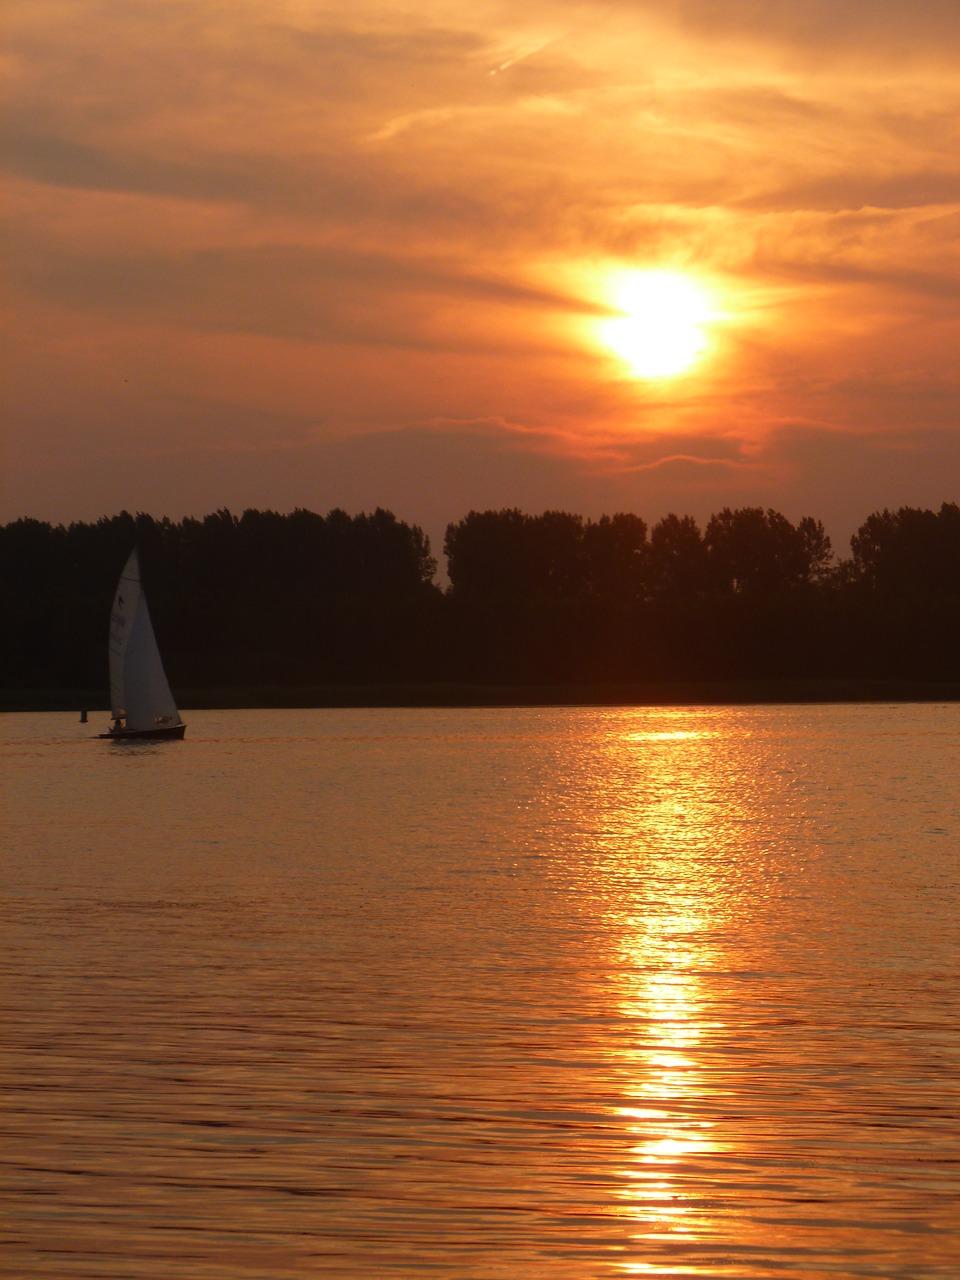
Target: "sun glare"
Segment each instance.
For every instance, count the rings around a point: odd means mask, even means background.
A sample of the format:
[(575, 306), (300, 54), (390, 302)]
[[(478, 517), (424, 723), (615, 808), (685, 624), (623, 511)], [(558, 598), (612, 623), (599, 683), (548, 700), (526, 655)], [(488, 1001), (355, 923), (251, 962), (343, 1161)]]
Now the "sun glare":
[(611, 303), (617, 314), (601, 323), (600, 336), (603, 344), (627, 364), (634, 376), (647, 379), (671, 378), (689, 371), (708, 347), (706, 325), (713, 313), (706, 293), (688, 277), (674, 271), (654, 270), (619, 274), (611, 290)]

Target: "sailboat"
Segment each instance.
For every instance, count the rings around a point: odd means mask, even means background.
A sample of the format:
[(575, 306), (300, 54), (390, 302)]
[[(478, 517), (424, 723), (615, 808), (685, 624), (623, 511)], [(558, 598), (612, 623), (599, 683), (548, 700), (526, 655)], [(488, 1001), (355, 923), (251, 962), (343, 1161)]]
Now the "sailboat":
[(181, 718), (164, 671), (140, 578), (138, 554), (136, 548), (131, 553), (122, 572), (111, 611), (109, 638), (109, 660), (112, 726), (108, 732), (97, 736), (110, 740), (157, 739), (182, 739), (186, 726)]

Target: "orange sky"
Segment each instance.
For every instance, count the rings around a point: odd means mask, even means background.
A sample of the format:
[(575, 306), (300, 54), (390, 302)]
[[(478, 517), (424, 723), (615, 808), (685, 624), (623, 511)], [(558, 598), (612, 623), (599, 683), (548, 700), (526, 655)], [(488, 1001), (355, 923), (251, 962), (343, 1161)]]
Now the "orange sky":
[[(653, 521), (671, 510), (703, 519), (723, 505), (762, 505), (824, 519), (840, 550), (868, 513), (887, 505), (935, 505), (960, 496), (960, 7), (955, 0), (676, 0), (497, 3), (270, 0), (22, 0), (6, 14), (4, 212), (9, 284), (1, 519), (89, 520), (124, 508), (177, 518), (225, 506), (365, 510), (381, 504), (428, 529), (437, 552), (445, 523), (480, 507), (564, 508), (588, 515), (631, 509)], [(625, 272), (674, 270), (707, 291), (712, 307), (699, 360), (672, 378), (644, 377), (604, 340)]]

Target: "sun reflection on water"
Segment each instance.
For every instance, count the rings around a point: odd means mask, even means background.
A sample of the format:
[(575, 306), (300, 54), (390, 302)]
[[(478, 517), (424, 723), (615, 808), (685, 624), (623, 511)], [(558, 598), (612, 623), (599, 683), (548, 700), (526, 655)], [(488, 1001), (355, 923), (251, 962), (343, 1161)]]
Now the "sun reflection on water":
[(603, 822), (598, 837), (605, 881), (612, 976), (623, 1034), (612, 1051), (623, 1100), (613, 1111), (624, 1129), (625, 1157), (616, 1172), (620, 1213), (635, 1220), (637, 1242), (670, 1235), (682, 1240), (699, 1235), (703, 1207), (691, 1189), (705, 1163), (724, 1147), (716, 1119), (704, 1118), (704, 1099), (715, 1091), (708, 1065), (711, 1040), (722, 1028), (710, 1006), (709, 977), (720, 961), (717, 940), (725, 907), (716, 881), (724, 876), (724, 854), (731, 848), (740, 819), (737, 802), (719, 793), (715, 735), (695, 723), (677, 726), (674, 711), (663, 721), (638, 728), (627, 725), (607, 743), (613, 785), (596, 812)]
[[(629, 1143), (617, 1195), (638, 1223), (637, 1239), (668, 1230), (685, 1234), (691, 1230), (684, 1221), (690, 1211), (684, 1196), (684, 1170), (694, 1158), (706, 1156), (715, 1148), (711, 1122), (693, 1118), (692, 1111), (705, 1086), (699, 1053), (705, 1031), (697, 977), (683, 966), (694, 961), (690, 946), (673, 947), (660, 929), (646, 931), (634, 920), (634, 932), (625, 939), (621, 953), (626, 987), (619, 1012), (635, 1026), (624, 1054), (625, 1088), (633, 1091), (629, 1101), (617, 1109)], [(691, 924), (686, 919), (681, 926), (686, 934)]]
[(664, 730), (660, 731), (647, 731), (630, 733), (625, 736), (625, 741), (634, 742), (681, 741), (686, 741), (705, 738), (709, 735), (702, 731), (684, 730)]

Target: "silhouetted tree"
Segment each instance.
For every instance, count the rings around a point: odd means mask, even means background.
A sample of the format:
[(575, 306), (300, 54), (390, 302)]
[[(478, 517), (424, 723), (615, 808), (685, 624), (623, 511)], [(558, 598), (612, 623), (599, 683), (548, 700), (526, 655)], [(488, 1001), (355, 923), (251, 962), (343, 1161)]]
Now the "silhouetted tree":
[(710, 563), (707, 548), (698, 525), (692, 517), (669, 514), (655, 525), (650, 536), (649, 567), (649, 581), (651, 590), (655, 596), (695, 599), (710, 587)]
[(154, 622), (174, 688), (460, 679), (533, 685), (801, 676), (874, 676), (937, 680), (960, 680), (960, 507), (945, 503), (938, 512), (908, 508), (871, 514), (851, 541), (852, 558), (835, 566), (823, 524), (808, 515), (795, 525), (773, 509), (722, 509), (701, 529), (690, 516), (668, 515), (649, 531), (639, 515), (621, 513), (592, 520), (566, 512), (473, 511), (445, 531), (451, 587), (442, 593), (433, 582), (435, 566), (425, 534), (382, 508), (368, 514), (223, 510), (178, 522), (127, 513), (65, 527), (24, 519), (0, 528), (3, 568), (0, 631), (4, 680), (10, 689), (105, 688), (107, 615), (118, 574), (134, 542), (138, 545)]
[(830, 542), (821, 524), (806, 516), (797, 528), (779, 512), (758, 508), (725, 509), (710, 518), (704, 538), (709, 555), (712, 580), (721, 589), (738, 593), (764, 594), (818, 580), (826, 570), (831, 557)]
[(583, 581), (581, 589), (595, 601), (618, 601), (624, 604), (637, 602), (645, 596), (649, 552), (646, 522), (638, 516), (621, 512), (611, 516), (602, 516), (597, 522), (587, 521), (581, 528), (581, 554)]
[(855, 574), (866, 586), (886, 592), (926, 592), (960, 594), (960, 506), (944, 503), (939, 512), (904, 507), (894, 512), (888, 510), (870, 515), (851, 540)]
[(643, 595), (647, 548), (645, 521), (635, 515), (621, 513), (594, 521), (561, 511), (547, 511), (536, 517), (513, 509), (470, 513), (463, 520), (447, 527), (445, 544), (451, 588), (455, 594), (482, 596), (489, 599), (526, 598), (583, 601), (601, 598), (638, 599)]
[(515, 510), (473, 512), (448, 528), (445, 542), (450, 580), (449, 607), (461, 678), (534, 681), (593, 681), (629, 678), (637, 665), (638, 616), (644, 601), (647, 546), (645, 522), (636, 515), (621, 513), (595, 521), (553, 510), (534, 517)]
[(559, 512), (547, 512), (537, 517), (527, 515), (516, 509), (497, 511), (471, 512), (459, 522), (448, 526), (444, 545), (451, 588), (456, 593), (494, 599), (514, 599), (568, 595), (578, 573), (583, 524), (582, 518)]
[(853, 559), (845, 568), (846, 598), (862, 651), (861, 664), (873, 674), (905, 676), (916, 679), (956, 678), (960, 662), (960, 508), (957, 504), (944, 503), (938, 512), (907, 507), (871, 514), (851, 540)]
[(254, 681), (276, 683), (355, 679), (425, 679), (436, 656), (431, 637), (439, 591), (431, 580), (435, 566), (425, 534), (382, 510), (354, 517), (338, 510), (325, 517), (299, 510), (286, 517), (275, 512), (246, 511), (239, 517), (225, 509), (178, 523), (125, 512), (93, 523), (54, 528), (35, 521), (21, 521), (0, 529), (0, 547), (9, 570), (4, 577), (3, 672), (10, 688), (96, 688), (105, 686), (108, 613), (117, 578), (133, 544), (138, 546), (154, 624), (173, 684), (223, 686)]

